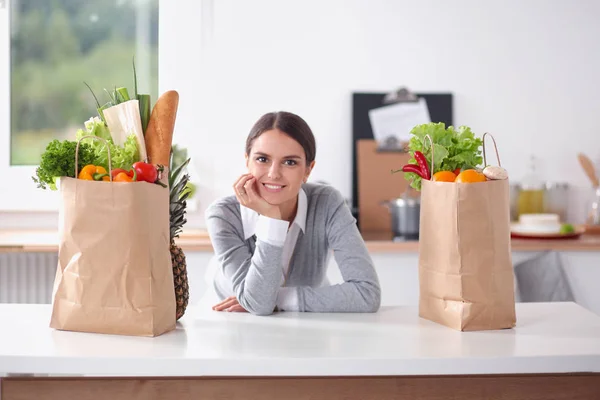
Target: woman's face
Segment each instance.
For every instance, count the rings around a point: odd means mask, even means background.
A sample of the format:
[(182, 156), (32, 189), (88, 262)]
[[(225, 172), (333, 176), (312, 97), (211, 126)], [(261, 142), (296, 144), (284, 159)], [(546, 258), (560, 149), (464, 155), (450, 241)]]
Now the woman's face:
[(307, 167), (306, 158), (303, 147), (288, 135), (277, 129), (265, 131), (254, 140), (250, 153), (246, 157), (248, 172), (256, 178), (258, 194), (270, 204), (279, 205), (289, 202), (295, 202), (301, 186), (307, 179), (314, 165), (314, 161)]

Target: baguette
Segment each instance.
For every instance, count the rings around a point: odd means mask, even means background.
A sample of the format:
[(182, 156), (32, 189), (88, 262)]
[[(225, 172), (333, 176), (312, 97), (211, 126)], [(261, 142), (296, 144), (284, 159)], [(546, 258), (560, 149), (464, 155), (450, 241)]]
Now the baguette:
[(173, 134), (178, 106), (179, 96), (178, 92), (173, 89), (162, 94), (158, 99), (152, 110), (145, 136), (145, 144), (149, 163), (169, 166)]

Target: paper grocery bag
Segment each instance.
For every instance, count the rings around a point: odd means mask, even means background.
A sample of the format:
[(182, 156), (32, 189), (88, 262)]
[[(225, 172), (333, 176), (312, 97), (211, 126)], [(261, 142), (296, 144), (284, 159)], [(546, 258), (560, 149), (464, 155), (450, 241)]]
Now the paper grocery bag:
[(142, 182), (133, 183), (92, 181), (61, 177), (60, 188), (59, 231), (59, 257), (52, 298), (52, 313), (50, 326), (57, 329), (75, 331), (142, 336), (156, 336), (176, 328), (176, 306), (169, 244), (169, 190), (159, 185)]
[(516, 323), (513, 270), (511, 256), (509, 203), (509, 180), (499, 180), (476, 183), (453, 183), (422, 180), (419, 252), (419, 281), (420, 287), (419, 316), (461, 331), (490, 330), (514, 327)]

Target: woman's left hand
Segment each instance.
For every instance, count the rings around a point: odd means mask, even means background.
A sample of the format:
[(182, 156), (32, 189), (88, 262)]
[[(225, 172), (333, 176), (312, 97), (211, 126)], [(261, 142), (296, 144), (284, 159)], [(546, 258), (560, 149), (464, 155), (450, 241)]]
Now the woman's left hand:
[(231, 296), (211, 308), (216, 311), (240, 312), (247, 312), (239, 303), (235, 296)]

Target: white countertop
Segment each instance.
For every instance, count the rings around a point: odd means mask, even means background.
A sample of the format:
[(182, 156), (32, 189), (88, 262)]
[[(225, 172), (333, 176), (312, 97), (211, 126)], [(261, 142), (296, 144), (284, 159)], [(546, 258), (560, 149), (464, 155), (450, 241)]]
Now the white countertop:
[(0, 304), (0, 376), (11, 374), (42, 374), (102, 376), (322, 376), (532, 373), (600, 372), (600, 317), (573, 303), (517, 303), (517, 328), (509, 330), (470, 332), (459, 332), (417, 317), (417, 307), (384, 307), (376, 314), (338, 314), (278, 313), (264, 318), (244, 313), (221, 313), (208, 310), (189, 309), (176, 330), (155, 338), (130, 337), (59, 331), (49, 328), (50, 305)]

